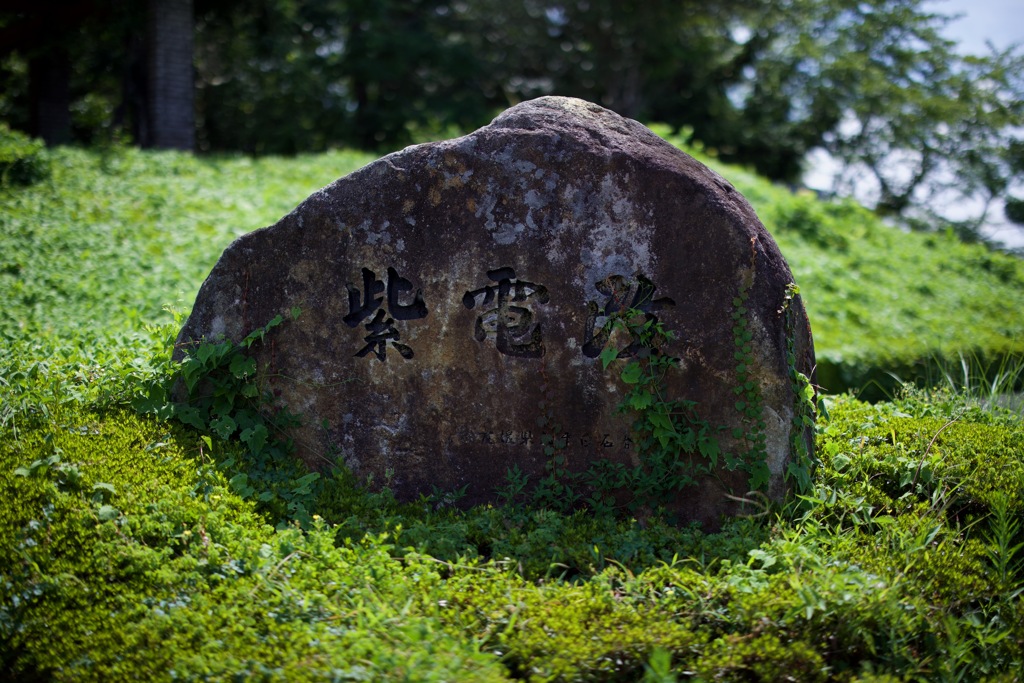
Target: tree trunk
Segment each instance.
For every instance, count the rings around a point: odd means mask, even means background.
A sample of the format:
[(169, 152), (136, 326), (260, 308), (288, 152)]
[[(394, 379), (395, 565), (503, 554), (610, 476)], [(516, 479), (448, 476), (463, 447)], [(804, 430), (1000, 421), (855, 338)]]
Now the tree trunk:
[(144, 146), (192, 151), (195, 143), (194, 85), (193, 62), (193, 0), (148, 0), (147, 51), (148, 72), (147, 111), (149, 123)]
[(65, 49), (53, 48), (31, 58), (29, 64), (30, 134), (43, 139), (48, 146), (69, 143), (71, 136), (70, 97), (70, 62)]

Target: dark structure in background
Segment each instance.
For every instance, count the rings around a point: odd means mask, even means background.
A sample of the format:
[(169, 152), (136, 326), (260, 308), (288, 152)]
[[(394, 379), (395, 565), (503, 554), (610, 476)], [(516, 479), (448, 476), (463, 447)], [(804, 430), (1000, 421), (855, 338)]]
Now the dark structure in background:
[(28, 64), (22, 83), (10, 73), (3, 74), (4, 90), (15, 92), (1, 116), (52, 146), (85, 138), (89, 142), (101, 131), (125, 130), (140, 146), (192, 150), (195, 146), (194, 10), (192, 0), (151, 0), (125, 3), (114, 0), (81, 0), (63, 3), (51, 0), (14, 0), (0, 9), (0, 55), (20, 54)]
[(193, 57), (194, 18), (192, 0), (148, 0), (147, 15), (147, 128), (143, 143), (150, 147), (192, 150), (195, 145), (195, 131)]
[(28, 62), (30, 123), (28, 132), (34, 136), (42, 138), (48, 145), (65, 144), (71, 141), (70, 84), (70, 64), (67, 52), (61, 45), (53, 45), (44, 51), (32, 56)]

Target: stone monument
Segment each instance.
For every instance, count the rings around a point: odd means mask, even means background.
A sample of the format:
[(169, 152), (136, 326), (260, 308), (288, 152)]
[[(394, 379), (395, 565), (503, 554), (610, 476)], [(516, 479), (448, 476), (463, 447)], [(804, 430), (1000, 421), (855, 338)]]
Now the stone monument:
[[(813, 374), (814, 356), (809, 325), (786, 261), (748, 203), (727, 181), (634, 121), (580, 100), (547, 96), (512, 107), (485, 127), (459, 139), (413, 146), (382, 158), (316, 192), (275, 225), (242, 236), (227, 248), (203, 285), (178, 341), (178, 357), (201, 340), (239, 339), (277, 315), (299, 307), (301, 316), (276, 328), (254, 352), (268, 383), (303, 423), (293, 431), (298, 455), (313, 469), (341, 463), (363, 479), (389, 483), (400, 499), (438, 490), (465, 490), (464, 505), (492, 501), (512, 470), (535, 484), (554, 470), (577, 476), (577, 486), (587, 487), (585, 473), (598, 461), (637, 471), (645, 464), (631, 416), (617, 409), (627, 389), (620, 368), (643, 352), (612, 320), (631, 308), (634, 322), (658, 322), (675, 337), (662, 351), (679, 360), (662, 389), (673, 400), (692, 402), (692, 419), (710, 431), (720, 451), (714, 471), (675, 493), (669, 505), (681, 518), (715, 526), (751, 488), (750, 467), (737, 466), (752, 456), (763, 460), (761, 490), (777, 501), (788, 488), (787, 467), (814, 446), (799, 378)], [(611, 346), (619, 356), (605, 368), (601, 353)]]

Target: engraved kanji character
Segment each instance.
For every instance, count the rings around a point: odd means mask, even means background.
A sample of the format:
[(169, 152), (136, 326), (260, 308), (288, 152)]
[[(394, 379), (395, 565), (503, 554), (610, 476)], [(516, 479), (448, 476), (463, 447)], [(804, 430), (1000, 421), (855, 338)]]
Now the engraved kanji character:
[(394, 326), (394, 319), (386, 318), (384, 310), (378, 310), (374, 318), (366, 327), (370, 334), (363, 338), (368, 343), (354, 355), (358, 357), (367, 356), (372, 350), (380, 361), (386, 362), (386, 346), (389, 340), (402, 357), (408, 360), (414, 356), (412, 349), (406, 345), (399, 343), (400, 335)]
[[(630, 309), (643, 312), (647, 320), (658, 321), (654, 312), (676, 303), (669, 297), (653, 298), (657, 286), (639, 272), (635, 275), (636, 283), (631, 282), (621, 275), (612, 275), (596, 283), (595, 288), (607, 297), (603, 308), (593, 301), (588, 302), (588, 311), (582, 349), (584, 355), (591, 358), (598, 357), (607, 343), (612, 330), (608, 318), (617, 312)], [(633, 357), (639, 349), (639, 342), (634, 342), (618, 353), (619, 358)]]
[(351, 284), (345, 284), (348, 292), (350, 313), (343, 318), (344, 322), (351, 327), (356, 327), (366, 318), (373, 314), (384, 300), (376, 296), (384, 291), (385, 287), (384, 283), (376, 279), (375, 273), (367, 268), (362, 268), (363, 286), (362, 292)]
[(422, 290), (417, 289), (414, 295), (412, 303), (405, 305), (399, 303), (399, 294), (413, 290), (412, 282), (399, 276), (394, 268), (388, 267), (387, 297), (388, 301), (388, 311), (396, 320), (407, 320), (423, 318), (427, 316), (427, 309), (422, 294)]
[[(549, 300), (547, 289), (543, 286), (517, 279), (513, 268), (501, 268), (487, 271), (488, 278), (498, 284), (485, 286), (465, 293), (462, 302), (469, 310), (476, 306), (477, 297), (483, 296), (482, 306), (496, 305), (477, 316), (473, 337), (479, 341), (485, 340), (490, 332), (495, 332), (497, 350), (506, 355), (521, 357), (540, 357), (544, 355), (541, 323), (533, 324), (533, 312), (525, 306), (532, 297), (540, 304), (546, 304)], [(512, 305), (513, 301), (523, 305)]]
[[(349, 283), (345, 284), (349, 299), (349, 313), (342, 320), (351, 327), (355, 327), (372, 315), (372, 320), (364, 325), (370, 334), (363, 338), (367, 344), (356, 353), (356, 357), (364, 357), (372, 351), (380, 361), (386, 362), (386, 349), (389, 342), (407, 361), (415, 355), (409, 346), (399, 343), (400, 335), (394, 324), (396, 320), (408, 320), (426, 317), (427, 311), (421, 290), (416, 290), (411, 303), (403, 305), (399, 299), (400, 295), (413, 290), (413, 283), (400, 276), (394, 268), (388, 267), (388, 285), (377, 279), (376, 274), (367, 268), (362, 269), (362, 290)], [(387, 289), (387, 309), (392, 317), (387, 317), (382, 307), (385, 298), (379, 296)]]

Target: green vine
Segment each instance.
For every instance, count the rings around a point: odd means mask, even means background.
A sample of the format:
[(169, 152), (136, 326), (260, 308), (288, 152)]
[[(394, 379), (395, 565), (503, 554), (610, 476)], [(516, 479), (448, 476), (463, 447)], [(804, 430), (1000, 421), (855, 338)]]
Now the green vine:
[(809, 493), (813, 487), (813, 474), (820, 463), (810, 450), (804, 437), (805, 430), (809, 427), (815, 428), (817, 414), (816, 405), (817, 393), (809, 378), (797, 369), (795, 346), (795, 321), (791, 304), (799, 295), (799, 288), (794, 282), (787, 286), (782, 308), (785, 315), (785, 325), (787, 341), (787, 363), (794, 397), (793, 416), (790, 432), (790, 441), (792, 457), (785, 473), (786, 478), (792, 481), (798, 494)]
[[(754, 372), (753, 334), (747, 305), (751, 283), (746, 281), (733, 301), (732, 326), (737, 384), (733, 389), (742, 424), (731, 431), (742, 446), (735, 451), (722, 452), (717, 436), (726, 428), (713, 426), (699, 417), (697, 402), (666, 398), (667, 375), (679, 366), (679, 360), (664, 351), (675, 336), (653, 314), (632, 308), (610, 316), (606, 325), (625, 332), (631, 341), (623, 350), (607, 345), (599, 357), (606, 372), (613, 362), (624, 360), (619, 377), (628, 388), (617, 410), (634, 416), (631, 428), (640, 463), (634, 466), (598, 458), (582, 473), (570, 473), (564, 451), (566, 443), (554, 418), (553, 397), (546, 393), (540, 407), (544, 412), (536, 423), (548, 430), (541, 438), (546, 459), (544, 476), (527, 496), (528, 477), (518, 469), (508, 471), (506, 488), (498, 494), (508, 502), (525, 495), (536, 505), (565, 509), (580, 500), (575, 487), (581, 483), (592, 493), (584, 502), (595, 511), (610, 511), (623, 505), (632, 512), (642, 507), (654, 507), (671, 502), (681, 490), (716, 472), (720, 459), (726, 470), (746, 472), (750, 490), (766, 490), (771, 477), (767, 459), (767, 427), (763, 414), (763, 394)], [(795, 400), (790, 440), (793, 456), (784, 476), (793, 481), (798, 492), (809, 491), (816, 463), (803, 437), (805, 427), (815, 425), (815, 390), (807, 378), (796, 369), (791, 301), (800, 293), (794, 284), (788, 285), (782, 311), (786, 314), (787, 358)], [(621, 504), (622, 493), (627, 491), (628, 499)]]
[[(178, 388), (170, 393), (175, 398), (153, 407), (151, 411), (165, 418), (174, 418), (201, 431), (206, 449), (216, 458), (219, 467), (227, 472), (231, 488), (244, 498), (255, 498), (261, 508), (275, 518), (309, 522), (308, 506), (313, 496), (312, 488), (320, 474), (307, 472), (292, 456), (293, 444), (285, 436), (287, 429), (300, 423), (299, 418), (282, 406), (265, 384), (270, 368), (258, 369), (256, 360), (249, 352), (286, 319), (278, 315), (237, 343), (227, 340), (214, 343), (203, 341), (188, 347), (173, 379)], [(296, 307), (289, 312), (293, 320), (300, 312)], [(244, 449), (231, 446), (230, 442), (240, 442)], [(215, 448), (214, 436), (221, 444)]]
[[(610, 318), (609, 324), (626, 332), (632, 341), (624, 350), (631, 352), (619, 375), (628, 388), (618, 408), (619, 412), (633, 414), (632, 430), (640, 464), (632, 467), (607, 460), (596, 460), (584, 476), (595, 493), (589, 502), (596, 507), (606, 507), (613, 502), (608, 492), (624, 489), (632, 494), (627, 505), (632, 512), (640, 507), (662, 505), (670, 502), (678, 493), (716, 469), (721, 452), (717, 436), (719, 430), (697, 416), (697, 402), (670, 399), (665, 396), (666, 377), (679, 365), (679, 360), (666, 353), (665, 348), (675, 337), (654, 315), (630, 308)], [(623, 355), (623, 351), (609, 345), (601, 352), (600, 359), (604, 370)]]
[(749, 296), (750, 284), (744, 284), (733, 302), (734, 309), (731, 316), (733, 323), (734, 358), (737, 363), (736, 367), (737, 385), (732, 389), (736, 397), (735, 408), (742, 415), (745, 428), (739, 427), (733, 429), (733, 436), (746, 444), (745, 450), (737, 454), (726, 454), (726, 467), (731, 471), (739, 469), (750, 474), (750, 490), (763, 490), (770, 480), (770, 472), (767, 465), (767, 448), (766, 425), (763, 416), (763, 400), (760, 387), (752, 373), (754, 358), (748, 310), (746, 306)]

